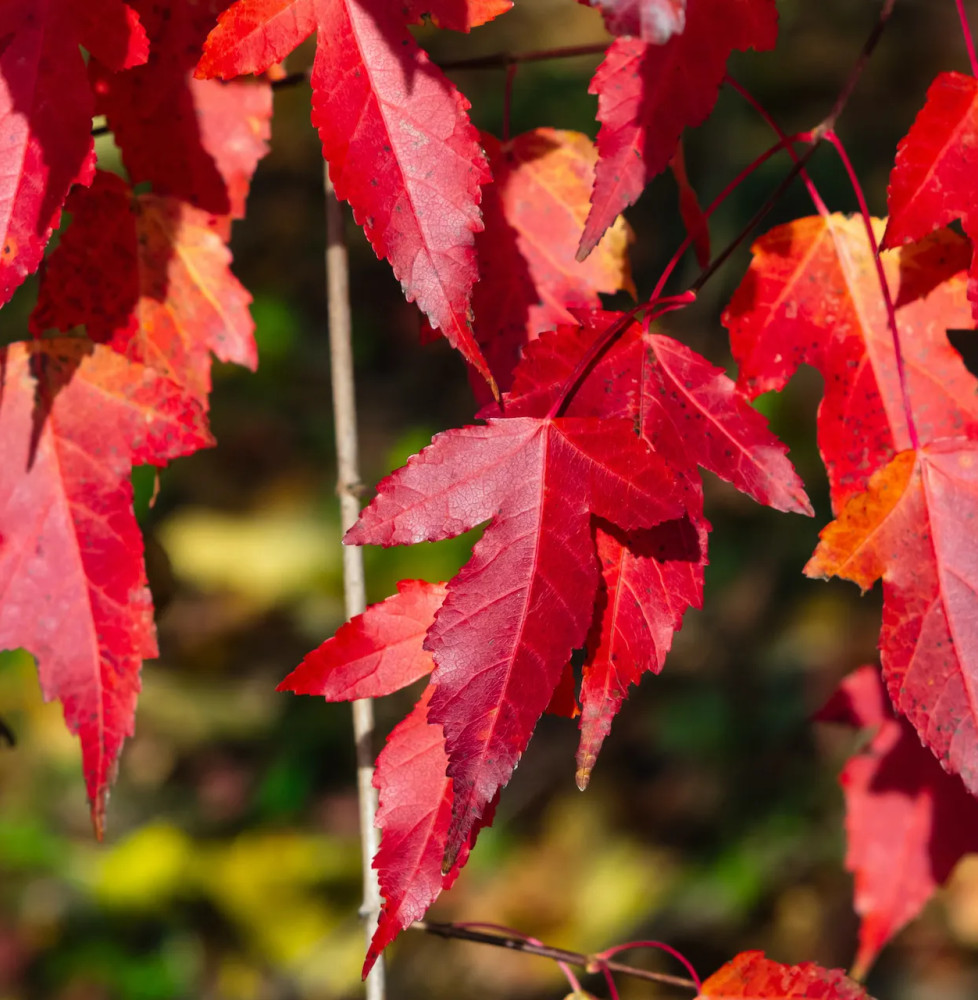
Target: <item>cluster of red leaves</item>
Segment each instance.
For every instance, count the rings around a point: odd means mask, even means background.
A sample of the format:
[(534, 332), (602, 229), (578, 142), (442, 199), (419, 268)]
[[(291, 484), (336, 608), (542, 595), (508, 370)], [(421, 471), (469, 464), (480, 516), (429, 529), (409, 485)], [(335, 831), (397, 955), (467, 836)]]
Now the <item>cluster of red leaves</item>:
[[(35, 342), (14, 344), (0, 351), (0, 429), (5, 471), (0, 492), (0, 647), (25, 647), (35, 655), (45, 696), (62, 700), (67, 725), (80, 736), (86, 783), (97, 831), (101, 829), (105, 799), (121, 745), (132, 730), (142, 660), (157, 655), (151, 601), (146, 583), (141, 536), (133, 514), (130, 475), (133, 464), (161, 464), (211, 444), (206, 417), (212, 354), (253, 368), (257, 361), (248, 306), (251, 298), (232, 276), (227, 242), (232, 218), (242, 216), (251, 176), (267, 145), (272, 93), (266, 81), (223, 84), (192, 77), (204, 41), (224, 2), (105, 0), (83, 5), (65, 0), (14, 0), (0, 9), (0, 137), (0, 305), (37, 266), (65, 207), (73, 218), (42, 267), (38, 301), (28, 325)], [(116, 139), (129, 180), (96, 169), (92, 117), (103, 114)], [(152, 194), (134, 194), (135, 184), (151, 186)]]
[[(699, 467), (775, 509), (812, 514), (801, 482), (749, 398), (782, 387), (803, 361), (826, 376), (817, 429), (836, 514), (805, 572), (884, 584), (883, 674), (892, 703), (956, 779), (935, 768), (863, 673), (846, 683), (832, 717), (876, 728), (873, 760), (857, 755), (845, 772), (858, 909), (863, 916), (860, 969), (918, 908), (968, 845), (947, 830), (946, 805), (978, 791), (977, 565), (968, 527), (976, 511), (977, 385), (947, 341), (947, 328), (973, 327), (978, 294), (973, 193), (978, 84), (954, 73), (939, 77), (896, 159), (881, 264), (893, 310), (882, 293), (875, 243), (859, 219), (804, 218), (766, 234), (725, 318), (740, 371), (737, 383), (680, 343), (652, 329), (656, 301), (643, 318), (601, 311), (600, 293), (632, 289), (626, 253), (630, 233), (618, 214), (670, 165), (680, 186), (681, 210), (700, 258), (709, 257), (709, 237), (684, 172), (680, 135), (711, 112), (731, 51), (774, 47), (776, 0), (594, 0), (614, 38), (592, 81), (600, 125), (596, 144), (577, 134), (541, 128), (504, 143), (474, 130), (465, 99), (409, 32), (421, 19), (464, 33), (506, 12), (511, 0), (97, 0), (11, 0), (0, 12), (0, 305), (35, 270), (65, 206), (73, 219), (43, 266), (29, 342), (0, 354), (0, 438), (14, 470), (0, 485), (0, 646), (25, 646), (36, 655), (46, 696), (61, 698), (69, 727), (78, 732), (97, 828), (118, 750), (132, 728), (140, 662), (156, 648), (128, 476), (133, 463), (161, 463), (205, 445), (211, 355), (255, 365), (248, 296), (231, 275), (226, 241), (267, 138), (271, 88), (260, 79), (315, 31), (311, 111), (335, 189), (431, 326), (463, 354), (481, 387), (481, 423), (445, 432), (384, 482), (345, 540), (349, 544), (417, 544), (488, 525), (469, 562), (447, 585), (404, 580), (396, 594), (345, 625), (283, 682), (282, 688), (339, 700), (384, 695), (431, 675), (414, 711), (392, 732), (376, 766), (382, 846), (375, 862), (386, 904), (364, 968), (455, 879), (545, 710), (578, 719), (577, 782), (583, 789), (629, 686), (660, 670), (686, 608), (700, 605), (708, 537)], [(702, 997), (864, 996), (841, 974), (803, 965), (789, 970), (747, 952), (707, 981)], [(95, 170), (92, 115), (106, 116), (129, 179)], [(911, 811), (921, 820), (899, 845), (875, 829), (877, 799), (885, 809)], [(903, 893), (883, 884), (884, 856), (897, 850), (915, 854)], [(585, 649), (579, 684), (570, 656)], [(879, 777), (898, 758), (893, 788)], [(967, 237), (940, 228), (959, 218)]]

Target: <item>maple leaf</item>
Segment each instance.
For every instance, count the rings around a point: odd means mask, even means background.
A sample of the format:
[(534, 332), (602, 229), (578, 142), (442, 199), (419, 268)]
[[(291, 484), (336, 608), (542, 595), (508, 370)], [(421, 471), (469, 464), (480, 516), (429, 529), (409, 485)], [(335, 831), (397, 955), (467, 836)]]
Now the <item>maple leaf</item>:
[(378, 757), (373, 782), (380, 794), (376, 823), (382, 831), (381, 845), (374, 860), (384, 904), (362, 970), (365, 979), (383, 949), (404, 929), (421, 917), (441, 892), (451, 887), (467, 860), (479, 830), (492, 824), (495, 802), (490, 803), (475, 821), (451, 868), (443, 874), (441, 866), (452, 821), (454, 797), (453, 779), (446, 774), (449, 763), (442, 726), (428, 722), (429, 704), (435, 688), (429, 684), (411, 713), (395, 727)]
[(688, 0), (685, 31), (658, 47), (634, 38), (619, 38), (612, 42), (588, 89), (598, 97), (598, 119), (601, 124), (597, 139), (599, 156), (589, 214), (580, 242), (578, 258), (585, 258), (617, 215), (639, 197), (647, 182), (668, 166), (683, 130), (704, 122), (716, 101), (728, 57), (735, 50), (773, 48), (776, 39), (777, 13), (774, 0)]
[[(818, 410), (818, 445), (829, 476), (833, 507), (837, 512), (849, 497), (863, 489), (873, 473), (910, 444), (890, 331), (871, 249), (861, 218), (836, 216), (800, 219), (772, 230), (755, 243), (753, 263), (722, 318), (730, 333), (732, 353), (740, 366), (738, 385), (752, 397), (769, 390), (780, 390), (804, 361), (823, 373), (826, 394)], [(922, 441), (959, 433), (962, 421), (978, 421), (975, 381), (946, 337), (946, 330), (971, 326), (965, 275), (970, 249), (966, 240), (946, 229), (917, 244), (881, 256), (895, 305), (908, 389), (917, 429)], [(883, 223), (873, 222), (878, 235)]]
[(579, 0), (587, 5), (601, 10), (608, 31), (615, 35), (636, 37), (650, 44), (663, 44), (675, 35), (682, 33), (685, 27), (687, 0)]
[(151, 603), (142, 556), (142, 539), (133, 513), (130, 474), (133, 463), (161, 464), (210, 444), (201, 406), (193, 396), (146, 367), (130, 362), (108, 349), (76, 338), (10, 345), (0, 353), (0, 446), (7, 473), (0, 481), (0, 648), (26, 647), (36, 658), (44, 697), (62, 700), (66, 724), (81, 740), (84, 773), (96, 831), (101, 833), (107, 792), (122, 743), (131, 734), (142, 660), (157, 655)]
[[(308, 36), (312, 20), (319, 36), (312, 73), (313, 102), (312, 116), (338, 197), (349, 202), (376, 254), (390, 262), (408, 300), (416, 302), (428, 319), (492, 386), (492, 376), (471, 328), (471, 294), (478, 274), (473, 237), (482, 227), (480, 213), (481, 185), (491, 178), (467, 110), (470, 105), (417, 44), (394, 5), (378, 0), (362, 5), (355, 0), (298, 0), (290, 5), (266, 0), (238, 0), (209, 36), (198, 72), (223, 76), (265, 70)], [(239, 56), (234, 43), (240, 32), (243, 41)]]
[(853, 976), (862, 980), (886, 942), (917, 915), (964, 854), (978, 850), (978, 801), (966, 791), (959, 778), (945, 773), (906, 720), (895, 717), (876, 668), (866, 665), (849, 675), (816, 718), (874, 730), (870, 743), (847, 762), (839, 779), (845, 795), (848, 848), (845, 867), (855, 875), (855, 909), (862, 919)]
[[(577, 757), (579, 787), (587, 784), (598, 753), (631, 683), (637, 683), (645, 672), (658, 673), (687, 606), (700, 606), (709, 526), (702, 516), (702, 493), (696, 466), (704, 466), (761, 502), (781, 510), (812, 514), (811, 506), (781, 444), (726, 375), (690, 349), (666, 336), (649, 333), (640, 323), (632, 323), (576, 389), (566, 408), (571, 417), (611, 416), (632, 420), (647, 443), (682, 478), (688, 520), (667, 522), (645, 532), (624, 535), (601, 525), (596, 531), (603, 580), (581, 685), (581, 735)], [(550, 410), (595, 341), (624, 319), (623, 313), (579, 312), (580, 326), (562, 326), (529, 345), (504, 405), (509, 416), (539, 415)]]
[[(973, 243), (978, 235), (978, 222), (973, 181), (978, 165), (978, 79), (960, 73), (946, 72), (938, 75), (930, 87), (925, 104), (907, 135), (900, 142), (888, 189), (889, 220), (882, 244), (886, 249), (917, 240), (938, 228), (959, 218)], [(978, 317), (978, 264), (972, 260), (970, 295)]]
[(627, 530), (649, 526), (682, 513), (682, 495), (673, 473), (635, 437), (630, 420), (518, 418), (489, 420), (487, 424), (445, 432), (378, 486), (378, 494), (343, 540), (353, 544), (408, 544), (450, 537), (490, 521), (467, 564), (448, 585), (448, 594), (424, 643), (436, 661), (429, 721), (444, 727), (455, 796), (452, 822), (446, 842), (443, 870), (450, 870), (486, 806), (510, 777), (538, 719), (550, 701), (573, 649), (581, 644), (588, 629), (599, 573), (591, 531), (592, 512)]
[(222, 220), (178, 200), (148, 194), (135, 196), (119, 176), (100, 171), (90, 189), (78, 189), (69, 203), (75, 217), (46, 263), (30, 327), (35, 336), (50, 328), (65, 331), (82, 324), (92, 340), (109, 344), (132, 360), (149, 365), (195, 394), (205, 404), (210, 388), (211, 350), (221, 359), (256, 368), (257, 354), (249, 308), (250, 297), (229, 271), (230, 254), (221, 236)]
[(701, 607), (709, 525), (700, 519), (696, 524), (690, 519), (669, 521), (643, 532), (620, 533), (601, 525), (596, 528), (597, 551), (603, 575), (597, 611), (586, 645), (588, 652), (581, 683), (581, 715), (576, 780), (580, 789), (586, 788), (598, 754), (631, 684), (637, 684), (645, 673), (659, 674), (687, 607)]
[(280, 683), (277, 689), (324, 697), (332, 702), (384, 696), (400, 689), (431, 672), (433, 664), (430, 654), (422, 648), (423, 640), (446, 596), (445, 585), (415, 580), (402, 580), (397, 583), (398, 593), (374, 605), (339, 628), (336, 634), (306, 656), (300, 665)]
[(146, 64), (119, 74), (95, 59), (89, 69), (99, 100), (98, 109), (106, 115), (132, 183), (152, 182), (154, 194), (179, 198), (214, 215), (243, 217), (246, 198), (257, 163), (267, 153), (272, 105), (271, 88), (267, 81), (217, 81), (192, 78), (205, 38), (227, 0), (175, 0), (164, 7), (153, 0), (133, 0), (151, 39), (151, 52)]
[[(573, 308), (599, 308), (599, 293), (634, 292), (627, 255), (631, 232), (624, 220), (619, 218), (605, 234), (592, 255), (582, 263), (575, 259), (576, 248), (587, 213), (597, 154), (591, 139), (580, 133), (542, 127), (520, 135), (505, 144), (486, 134), (482, 135), (494, 181), (484, 192), (485, 230), (475, 239), (480, 263), (480, 280), (473, 299), (476, 335), (486, 352), (499, 387), (508, 389), (520, 350), (527, 341), (558, 323), (574, 322)], [(497, 197), (500, 211), (486, 211), (491, 194)]]
[(116, 67), (131, 66), (147, 58), (146, 34), (131, 8), (119, 0), (96, 0), (80, 5), (71, 0), (9, 0), (0, 7), (0, 38), (5, 39), (0, 52), (0, 306), (7, 302), (24, 278), (38, 267), (53, 230), (59, 224), (62, 207), (73, 183), (90, 184), (94, 169), (94, 148), (90, 131), (94, 104), (79, 46), (97, 52)]
[(872, 477), (865, 492), (849, 498), (837, 519), (821, 531), (820, 541), (804, 572), (811, 577), (839, 576), (857, 583), (864, 591), (882, 576), (884, 605), (880, 647), (885, 682), (894, 707), (909, 719), (926, 745), (932, 750), (946, 770), (959, 774), (972, 794), (978, 792), (978, 639), (974, 636), (978, 615), (978, 568), (973, 541), (973, 522), (978, 513), (978, 443), (961, 438), (944, 438), (914, 451), (902, 451)]
[(796, 1000), (816, 997), (820, 1000), (871, 1000), (865, 989), (838, 969), (826, 969), (809, 961), (795, 966), (783, 965), (766, 958), (760, 950), (741, 953), (706, 980), (696, 1000)]

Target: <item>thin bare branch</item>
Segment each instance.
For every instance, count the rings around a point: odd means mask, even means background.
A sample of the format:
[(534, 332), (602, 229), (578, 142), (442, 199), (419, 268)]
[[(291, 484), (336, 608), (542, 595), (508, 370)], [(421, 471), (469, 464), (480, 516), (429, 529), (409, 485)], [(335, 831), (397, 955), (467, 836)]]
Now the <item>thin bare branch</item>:
[[(346, 531), (358, 518), (360, 485), (355, 390), (353, 371), (352, 340), (348, 258), (344, 235), (344, 213), (324, 165), (324, 185), (326, 201), (326, 264), (331, 373), (337, 459), (337, 492), (339, 497), (342, 531)], [(382, 901), (376, 875), (371, 865), (379, 843), (375, 823), (377, 803), (373, 783), (373, 705), (369, 698), (352, 703), (353, 723), (356, 752), (363, 881), (363, 904), (361, 909), (368, 945), (377, 926)], [(346, 614), (350, 618), (364, 611), (366, 604), (362, 550), (356, 546), (343, 546), (344, 597)], [(385, 972), (382, 956), (375, 963), (366, 983), (367, 1000), (385, 1000)]]

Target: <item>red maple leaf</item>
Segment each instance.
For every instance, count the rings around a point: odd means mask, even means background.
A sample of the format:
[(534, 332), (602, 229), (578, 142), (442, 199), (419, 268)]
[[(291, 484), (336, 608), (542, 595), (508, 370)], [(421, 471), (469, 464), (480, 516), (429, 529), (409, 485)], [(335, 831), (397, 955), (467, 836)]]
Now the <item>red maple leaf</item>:
[(895, 717), (876, 668), (866, 665), (848, 676), (816, 718), (874, 730), (870, 743), (847, 762), (839, 778), (846, 799), (847, 867), (855, 876), (855, 909), (862, 919), (853, 975), (862, 980), (882, 947), (919, 912), (965, 853), (978, 851), (978, 801), (966, 791), (959, 778), (945, 773), (906, 720)]
[(467, 114), (468, 102), (424, 53), (406, 27), (404, 14), (384, 0), (375, 0), (363, 6), (350, 0), (299, 0), (289, 5), (273, 0), (237, 0), (208, 38), (198, 74), (225, 76), (264, 70), (298, 45), (315, 26), (323, 42), (318, 44), (312, 73), (314, 125), (318, 130), (337, 195), (348, 202), (378, 256), (388, 259), (409, 301), (416, 301), (434, 328), (439, 329), (488, 382), (492, 377), (471, 328), (471, 291), (478, 275), (473, 235), (482, 228), (480, 213), (481, 185), (490, 179), (485, 159)]
[(774, 0), (689, 0), (685, 30), (659, 47), (633, 38), (616, 38), (593, 78), (588, 91), (598, 97), (598, 120), (602, 123), (597, 138), (599, 156), (590, 211), (578, 251), (579, 260), (585, 258), (617, 215), (637, 199), (649, 180), (668, 167), (683, 129), (702, 123), (714, 106), (729, 55), (735, 50), (772, 48), (776, 40), (777, 14)]
[(72, 0), (8, 0), (0, 9), (0, 124), (0, 306), (8, 301), (19, 284), (37, 268), (54, 228), (59, 224), (62, 206), (73, 183), (90, 184), (94, 169), (94, 147), (90, 132), (94, 101), (86, 76), (80, 44), (118, 69), (145, 61), (147, 51), (146, 34), (131, 8), (119, 0), (97, 0), (79, 5)]
[(585, 262), (575, 260), (576, 247), (587, 213), (597, 153), (590, 139), (580, 133), (541, 127), (503, 143), (484, 133), (483, 138), (494, 181), (484, 192), (485, 229), (476, 239), (481, 277), (473, 297), (476, 336), (483, 346), (499, 387), (508, 388), (522, 347), (540, 333), (560, 323), (574, 322), (573, 308), (596, 308), (601, 305), (599, 293), (634, 292), (627, 255), (631, 234), (624, 220), (617, 220)]
[(609, 32), (616, 35), (636, 37), (650, 44), (663, 44), (675, 35), (682, 33), (685, 27), (687, 0), (580, 0), (580, 2), (600, 9)]
[(973, 439), (945, 438), (918, 450), (902, 452), (871, 478), (866, 491), (849, 499), (836, 520), (827, 526), (805, 572), (811, 577), (839, 576), (857, 583), (864, 591), (882, 576), (884, 604), (880, 646), (884, 677), (893, 704), (911, 723), (948, 772), (959, 773), (971, 792), (978, 791), (978, 701), (978, 642), (973, 634), (978, 617), (978, 570), (975, 566), (972, 521), (978, 514), (978, 447)]
[[(828, 473), (834, 510), (839, 510), (847, 498), (865, 488), (870, 476), (910, 443), (890, 332), (872, 253), (862, 219), (837, 216), (800, 219), (770, 231), (754, 245), (754, 261), (722, 318), (730, 333), (732, 351), (740, 366), (738, 384), (751, 396), (782, 388), (803, 361), (816, 367), (824, 376), (825, 396), (818, 413), (818, 445)], [(946, 329), (971, 326), (965, 271), (970, 251), (967, 241), (947, 229), (916, 245), (882, 255), (895, 305), (910, 398), (921, 441), (959, 432), (962, 421), (978, 421), (978, 404), (973, 379), (947, 338)]]
[(211, 350), (221, 359), (256, 368), (257, 360), (248, 294), (229, 271), (230, 253), (222, 239), (222, 220), (178, 200), (148, 194), (135, 196), (119, 176), (100, 171), (90, 189), (78, 189), (69, 203), (74, 216), (59, 245), (45, 263), (38, 302), (29, 324), (35, 336), (50, 328), (64, 331), (83, 325), (92, 341), (108, 344), (134, 361), (147, 364), (197, 395), (205, 406), (210, 387)]
[(393, 693), (431, 672), (433, 665), (430, 654), (421, 645), (446, 595), (445, 585), (415, 580), (403, 580), (397, 583), (398, 593), (374, 605), (339, 628), (336, 634), (306, 656), (300, 665), (279, 684), (278, 689), (297, 693), (322, 696), (331, 701), (342, 701), (382, 696)]
[(826, 969), (809, 961), (795, 966), (783, 965), (766, 958), (760, 950), (741, 953), (706, 980), (696, 1000), (815, 1000), (871, 1000), (865, 989), (838, 969)]
[(62, 700), (67, 726), (81, 738), (84, 774), (96, 831), (101, 832), (106, 795), (122, 743), (132, 733), (141, 662), (157, 654), (151, 604), (142, 557), (142, 539), (132, 509), (131, 469), (134, 463), (160, 464), (210, 444), (200, 403), (190, 394), (158, 374), (107, 349), (75, 338), (11, 345), (0, 352), (0, 442), (6, 473), (0, 480), (0, 648), (24, 647), (36, 656), (44, 698)]
[(459, 31), (468, 32), (471, 28), (484, 24), (512, 8), (514, 0), (402, 0), (402, 13), (408, 23), (421, 23), (428, 19), (440, 27)]
[(478, 819), (517, 764), (537, 721), (549, 704), (573, 649), (582, 643), (590, 624), (599, 571), (591, 530), (592, 512), (629, 531), (682, 514), (682, 492), (672, 472), (634, 435), (631, 420), (514, 418), (446, 432), (378, 486), (378, 494), (345, 538), (346, 543), (407, 544), (450, 537), (490, 520), (468, 563), (448, 585), (448, 594), (425, 641), (436, 662), (429, 721), (444, 726), (455, 798), (442, 869), (450, 871)]
[(174, 196), (214, 215), (242, 216), (251, 178), (260, 159), (265, 155), (270, 132), (271, 88), (267, 82), (198, 80), (192, 76), (206, 38), (226, 0), (176, 0), (165, 7), (150, 0), (133, 0), (152, 42), (147, 64), (125, 72), (114, 72), (95, 59), (89, 69), (99, 99), (98, 108), (107, 117), (132, 183), (152, 182), (154, 194)]
[[(978, 203), (975, 198), (974, 179), (978, 166), (978, 79), (958, 73), (948, 72), (938, 75), (930, 87), (925, 104), (907, 135), (900, 142), (888, 190), (889, 221), (883, 240), (883, 247), (892, 247), (917, 240), (938, 228), (958, 219), (973, 242), (978, 236)], [(978, 317), (978, 265), (972, 260), (970, 295)]]
[[(696, 465), (707, 468), (759, 501), (776, 509), (812, 514), (811, 506), (781, 444), (726, 375), (690, 349), (663, 335), (649, 333), (634, 322), (580, 384), (568, 404), (567, 414), (582, 417), (611, 416), (632, 420), (647, 443), (682, 477), (688, 520), (667, 522), (647, 531), (624, 534), (599, 527), (597, 535), (603, 578), (597, 613), (592, 626), (581, 688), (581, 735), (577, 758), (577, 784), (586, 786), (598, 753), (630, 685), (639, 681), (645, 672), (658, 673), (687, 606), (700, 606), (709, 526), (702, 516), (702, 494)], [(505, 403), (509, 415), (538, 415), (549, 411), (592, 343), (623, 318), (620, 313), (579, 313), (582, 326), (564, 326), (530, 344)]]

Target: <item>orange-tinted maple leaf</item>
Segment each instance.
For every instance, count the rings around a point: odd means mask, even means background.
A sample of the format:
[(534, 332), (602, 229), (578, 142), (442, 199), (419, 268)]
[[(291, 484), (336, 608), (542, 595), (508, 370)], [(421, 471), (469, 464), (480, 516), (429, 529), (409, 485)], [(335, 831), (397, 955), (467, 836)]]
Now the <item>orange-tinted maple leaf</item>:
[(5, 471), (0, 483), (0, 648), (24, 647), (36, 657), (44, 697), (61, 699), (68, 728), (80, 736), (85, 779), (96, 830), (101, 831), (106, 796), (122, 743), (131, 734), (142, 660), (157, 655), (152, 610), (142, 557), (142, 539), (132, 509), (131, 469), (134, 463), (160, 464), (210, 444), (201, 404), (191, 394), (150, 369), (129, 361), (107, 348), (74, 338), (12, 345), (0, 352), (0, 445)]
[(94, 0), (80, 4), (70, 0), (8, 0), (0, 6), (0, 182), (0, 306), (7, 302), (23, 279), (38, 267), (72, 184), (90, 184), (94, 170), (94, 148), (90, 132), (94, 101), (86, 76), (80, 44), (118, 69), (145, 61), (148, 52), (145, 32), (133, 10), (120, 0)]
[(617, 219), (585, 262), (575, 259), (581, 229), (587, 216), (597, 154), (591, 139), (580, 133), (541, 127), (503, 143), (488, 135), (482, 136), (495, 182), (485, 196), (496, 195), (502, 214), (486, 213), (486, 229), (475, 239), (480, 261), (480, 280), (473, 298), (476, 335), (483, 346), (499, 387), (508, 389), (521, 348), (541, 332), (575, 319), (571, 309), (600, 307), (599, 294), (624, 290), (634, 294), (627, 254), (631, 233), (623, 219)]
[[(349, 202), (376, 254), (388, 260), (406, 295), (494, 389), (491, 374), (471, 328), (471, 295), (478, 274), (474, 241), (482, 226), (480, 213), (481, 185), (491, 178), (468, 113), (468, 102), (420, 48), (406, 27), (405, 12), (384, 0), (362, 4), (348, 0), (296, 0), (288, 5), (275, 0), (237, 0), (210, 35), (197, 72), (223, 76), (262, 71), (300, 44), (315, 26), (319, 38), (312, 72), (313, 102), (312, 116), (338, 197)], [(455, 7), (444, 2), (434, 5), (444, 14)]]
[(204, 404), (210, 389), (211, 351), (221, 359), (254, 368), (258, 362), (247, 293), (230, 272), (230, 253), (221, 237), (222, 220), (176, 199), (147, 195), (134, 196), (125, 183), (115, 175), (100, 171), (91, 188), (77, 191), (71, 203), (75, 218), (45, 265), (37, 307), (30, 320), (35, 335), (52, 328), (64, 331), (83, 324), (92, 340), (106, 343), (135, 361), (147, 364), (197, 395)]
[(964, 854), (978, 850), (978, 799), (968, 793), (957, 776), (946, 774), (906, 720), (895, 717), (877, 668), (867, 665), (849, 675), (816, 718), (874, 731), (870, 743), (848, 761), (839, 777), (846, 800), (847, 867), (855, 876), (855, 909), (862, 919), (853, 975), (862, 980), (884, 944), (918, 913)]
[(869, 995), (862, 986), (846, 976), (842, 970), (825, 968), (809, 961), (795, 966), (787, 966), (766, 958), (760, 950), (741, 953), (706, 980), (696, 1000), (816, 1000), (870, 1000)]
[(886, 685), (894, 706), (910, 720), (923, 741), (950, 772), (960, 774), (972, 794), (978, 792), (978, 566), (973, 528), (978, 516), (978, 442), (961, 438), (945, 438), (914, 451), (902, 451), (872, 477), (865, 492), (850, 497), (836, 520), (823, 529), (818, 547), (804, 571), (811, 577), (839, 576), (857, 583), (864, 590), (882, 577), (884, 601), (880, 648)]
[[(754, 245), (754, 260), (724, 315), (734, 356), (740, 366), (738, 385), (751, 396), (782, 388), (801, 363), (811, 364), (824, 374), (825, 396), (818, 413), (818, 445), (828, 473), (834, 510), (839, 510), (847, 498), (865, 488), (870, 476), (910, 443), (889, 326), (871, 250), (862, 219), (837, 216), (804, 218), (771, 230)], [(970, 251), (967, 241), (946, 229), (915, 245), (882, 255), (895, 306), (910, 399), (920, 440), (958, 433), (963, 421), (978, 421), (978, 399), (975, 382), (948, 341), (946, 330), (971, 326), (965, 272)]]
[[(978, 169), (978, 81), (975, 77), (953, 72), (938, 74), (930, 87), (925, 104), (907, 135), (900, 142), (888, 189), (889, 222), (883, 240), (883, 247), (892, 247), (919, 239), (936, 229), (958, 219), (973, 241), (978, 237), (978, 201), (975, 196), (974, 178)], [(973, 259), (969, 293), (978, 317), (978, 266)]]
[(774, 0), (688, 0), (685, 30), (662, 45), (650, 45), (637, 38), (616, 38), (591, 81), (589, 92), (598, 96), (598, 119), (601, 125), (597, 139), (599, 159), (587, 222), (580, 241), (579, 258), (585, 258), (617, 215), (638, 198), (648, 181), (668, 167), (683, 129), (701, 124), (714, 107), (729, 55), (735, 50), (772, 48), (776, 40), (777, 14)]

